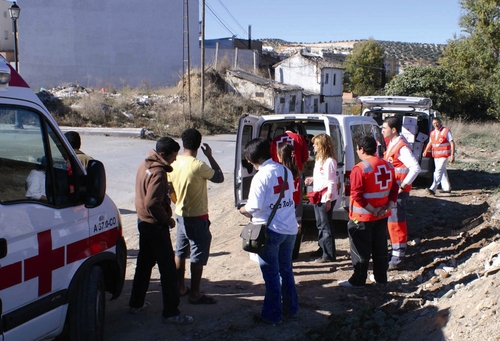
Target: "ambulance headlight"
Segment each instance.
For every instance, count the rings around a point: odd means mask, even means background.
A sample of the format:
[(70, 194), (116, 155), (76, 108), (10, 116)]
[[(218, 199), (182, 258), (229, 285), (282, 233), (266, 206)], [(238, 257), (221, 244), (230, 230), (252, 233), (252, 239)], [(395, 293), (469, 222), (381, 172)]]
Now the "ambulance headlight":
[(0, 85), (4, 85), (8, 84), (11, 78), (11, 76), (10, 72), (0, 71)]

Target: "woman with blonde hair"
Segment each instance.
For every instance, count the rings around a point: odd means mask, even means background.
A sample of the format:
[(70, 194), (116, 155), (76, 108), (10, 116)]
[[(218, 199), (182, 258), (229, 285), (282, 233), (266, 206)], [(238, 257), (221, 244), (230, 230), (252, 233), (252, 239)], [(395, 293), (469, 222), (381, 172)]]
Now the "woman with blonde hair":
[(338, 197), (337, 186), (337, 161), (335, 157), (333, 141), (329, 135), (325, 134), (318, 134), (312, 138), (312, 142), (315, 154), (315, 163), (312, 177), (305, 178), (305, 185), (313, 185), (313, 190), (322, 193), (320, 202), (314, 205), (314, 209), (316, 221), (316, 225), (318, 229), (318, 241), (320, 249), (312, 254), (319, 257), (316, 262), (323, 263), (336, 261), (336, 251), (334, 234), (334, 230), (332, 222), (332, 212)]

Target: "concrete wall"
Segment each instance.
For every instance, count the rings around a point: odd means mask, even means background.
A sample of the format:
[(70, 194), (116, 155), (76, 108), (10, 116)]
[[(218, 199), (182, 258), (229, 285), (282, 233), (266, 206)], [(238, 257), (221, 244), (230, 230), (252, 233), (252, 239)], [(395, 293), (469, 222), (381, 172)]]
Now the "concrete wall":
[(252, 71), (259, 68), (260, 58), (258, 51), (239, 49), (205, 48), (205, 67), (207, 68), (210, 66), (219, 71), (224, 68), (237, 69), (242, 69)]
[[(321, 94), (327, 96), (342, 96), (343, 90), (343, 73), (341, 69), (327, 68), (323, 68), (321, 72), (322, 72), (322, 87)], [(325, 81), (328, 79), (328, 82)]]
[(297, 85), (310, 92), (320, 93), (321, 87), (321, 75), (317, 73), (316, 66), (308, 62), (298, 54), (297, 54), (282, 62), (275, 70), (275, 80), (281, 83)]
[[(92, 87), (106, 87), (111, 84), (118, 88), (125, 86), (137, 87), (146, 84), (153, 87), (173, 84), (179, 80), (182, 73), (183, 61), (183, 1), (150, 0), (146, 1), (132, 0), (53, 0), (35, 1), (19, 0), (18, 4), (21, 8), (19, 23), (19, 55), (20, 73), (35, 90), (40, 87), (51, 87), (69, 82)], [(199, 9), (198, 2), (190, 1), (190, 26), (191, 68), (200, 66), (199, 33)]]
[(261, 86), (247, 80), (229, 75), (226, 77), (227, 91), (231, 91), (237, 93), (243, 97), (253, 100), (258, 102), (265, 107), (271, 110), (274, 110), (275, 92), (271, 87), (265, 86)]

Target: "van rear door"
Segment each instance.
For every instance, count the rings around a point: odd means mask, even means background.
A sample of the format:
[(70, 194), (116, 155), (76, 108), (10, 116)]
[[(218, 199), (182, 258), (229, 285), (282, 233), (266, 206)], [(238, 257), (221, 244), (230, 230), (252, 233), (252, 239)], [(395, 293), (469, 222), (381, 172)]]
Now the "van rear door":
[(236, 142), (235, 155), (234, 184), (235, 207), (247, 201), (250, 186), (253, 176), (256, 172), (252, 165), (244, 158), (243, 151), (246, 144), (253, 139), (259, 137), (259, 122), (261, 121), (259, 116), (247, 115), (242, 115), (239, 120)]

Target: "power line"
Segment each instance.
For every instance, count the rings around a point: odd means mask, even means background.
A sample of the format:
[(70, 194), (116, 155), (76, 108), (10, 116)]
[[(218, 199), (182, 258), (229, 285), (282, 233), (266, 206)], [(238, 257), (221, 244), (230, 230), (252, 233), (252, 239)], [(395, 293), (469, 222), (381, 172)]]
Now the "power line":
[(242, 30), (245, 34), (247, 37), (248, 35), (248, 33), (245, 29), (237, 20), (227, 8), (223, 3), (222, 0), (219, 0), (220, 3), (233, 20), (233, 21), (237, 23), (237, 24)]
[(208, 4), (206, 4), (207, 8), (209, 9), (210, 13), (232, 36), (237, 36), (230, 27), (228, 27), (229, 25), (222, 20)]

